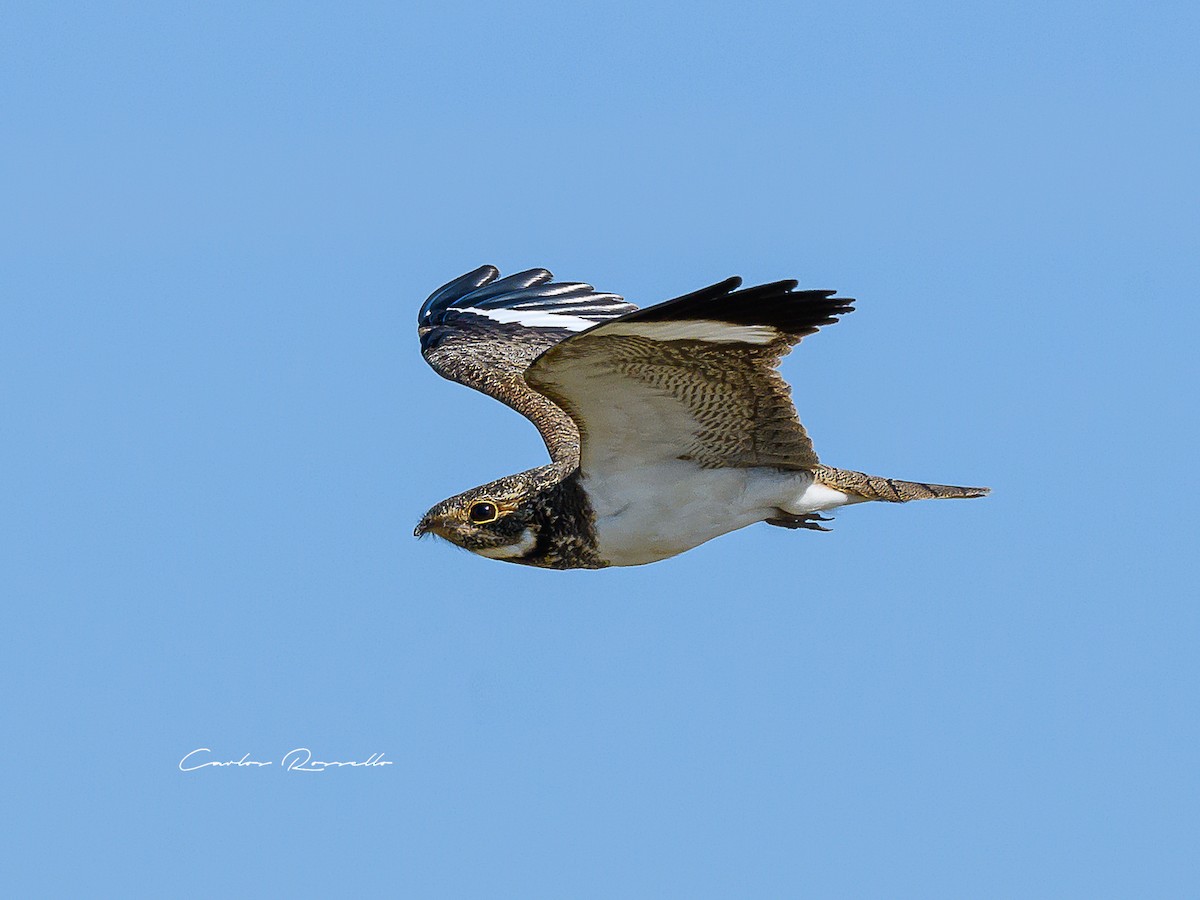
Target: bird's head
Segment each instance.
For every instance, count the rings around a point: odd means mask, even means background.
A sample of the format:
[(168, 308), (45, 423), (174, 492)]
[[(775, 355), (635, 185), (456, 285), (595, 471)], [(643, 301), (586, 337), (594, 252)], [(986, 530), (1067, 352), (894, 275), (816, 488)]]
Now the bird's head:
[(449, 498), (431, 508), (423, 517), (413, 533), (417, 538), (432, 533), (470, 551), (489, 558), (520, 562), (535, 550), (538, 541), (539, 525), (535, 513), (534, 494), (529, 483), (521, 476), (510, 476)]

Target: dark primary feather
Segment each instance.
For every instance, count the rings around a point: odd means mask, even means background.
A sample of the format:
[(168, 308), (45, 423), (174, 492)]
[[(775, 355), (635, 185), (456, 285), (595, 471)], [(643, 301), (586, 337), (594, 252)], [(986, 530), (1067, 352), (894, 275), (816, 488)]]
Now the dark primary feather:
[(436, 311), (444, 309), (452, 302), (495, 280), (499, 275), (499, 271), (494, 266), (484, 265), (447, 283), (433, 292), (422, 305), (418, 314), (418, 324), (431, 324), (429, 317)]
[[(539, 321), (546, 320), (547, 316), (560, 315), (600, 322), (637, 309), (615, 294), (595, 291), (591, 285), (580, 283), (554, 283), (552, 273), (539, 267), (499, 278), (499, 272), (494, 266), (483, 266), (442, 286), (425, 301), (418, 314), (418, 324), (425, 327), (446, 324), (464, 316), (473, 316), (490, 323), (497, 321), (477, 312), (496, 310), (528, 311), (536, 314)], [(554, 329), (547, 320), (545, 325), (523, 325), (541, 330)]]
[(621, 316), (620, 322), (664, 322), (684, 320), (715, 320), (737, 325), (771, 325), (797, 339), (813, 333), (822, 325), (832, 324), (839, 316), (853, 311), (853, 298), (834, 297), (835, 291), (819, 290), (796, 291), (797, 280), (785, 280), (739, 290), (742, 278), (733, 277), (724, 281), (668, 301)]

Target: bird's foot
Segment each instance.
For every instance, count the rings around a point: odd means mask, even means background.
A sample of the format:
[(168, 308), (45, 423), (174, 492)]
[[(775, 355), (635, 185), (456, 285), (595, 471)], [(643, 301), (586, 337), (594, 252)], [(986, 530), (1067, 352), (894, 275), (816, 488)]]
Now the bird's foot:
[(832, 517), (825, 517), (815, 513), (799, 515), (786, 515), (767, 519), (766, 522), (770, 525), (792, 529), (805, 529), (824, 532), (830, 532), (830, 528), (823, 527), (820, 523), (833, 521)]

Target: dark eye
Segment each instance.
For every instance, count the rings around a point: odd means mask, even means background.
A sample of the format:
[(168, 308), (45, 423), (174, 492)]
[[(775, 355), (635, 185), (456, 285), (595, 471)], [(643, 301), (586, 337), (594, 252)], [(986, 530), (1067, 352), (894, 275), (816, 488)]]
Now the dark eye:
[(473, 503), (469, 509), (468, 513), (468, 517), (471, 522), (475, 524), (485, 524), (494, 521), (498, 518), (499, 512), (495, 504), (485, 501)]

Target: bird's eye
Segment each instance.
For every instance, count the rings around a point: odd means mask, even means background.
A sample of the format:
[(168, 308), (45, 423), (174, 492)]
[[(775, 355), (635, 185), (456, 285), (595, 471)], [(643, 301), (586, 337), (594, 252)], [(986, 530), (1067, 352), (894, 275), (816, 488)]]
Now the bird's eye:
[(468, 510), (468, 517), (471, 522), (475, 524), (484, 524), (492, 522), (498, 518), (499, 512), (497, 506), (493, 503), (484, 501), (473, 503)]

